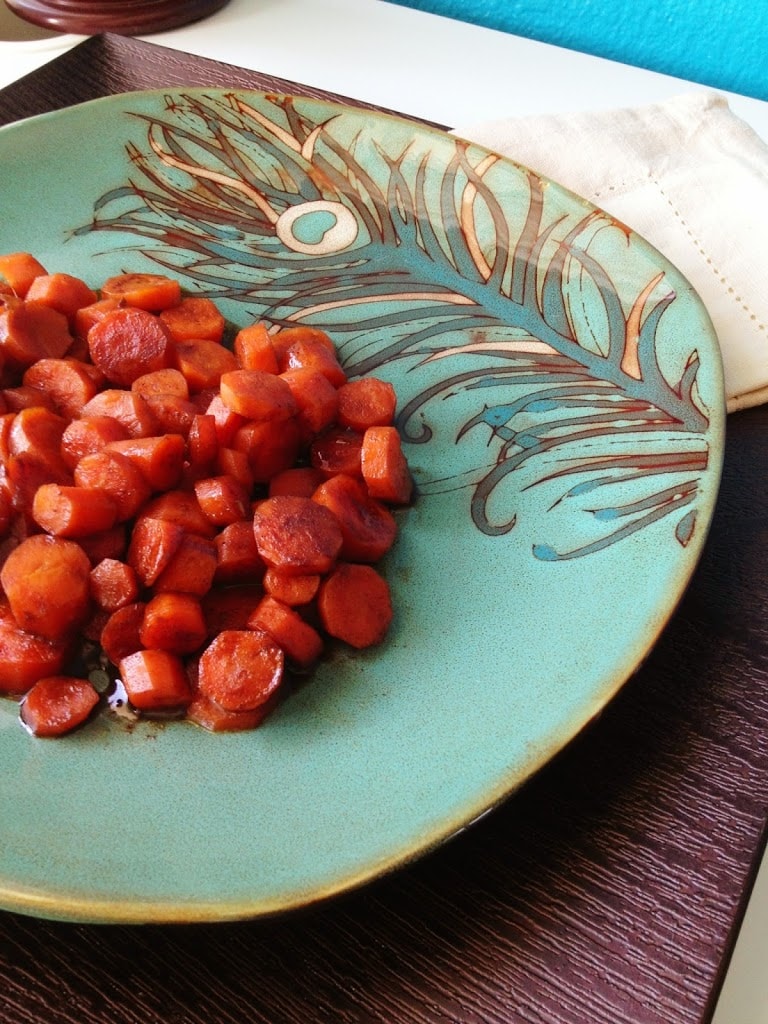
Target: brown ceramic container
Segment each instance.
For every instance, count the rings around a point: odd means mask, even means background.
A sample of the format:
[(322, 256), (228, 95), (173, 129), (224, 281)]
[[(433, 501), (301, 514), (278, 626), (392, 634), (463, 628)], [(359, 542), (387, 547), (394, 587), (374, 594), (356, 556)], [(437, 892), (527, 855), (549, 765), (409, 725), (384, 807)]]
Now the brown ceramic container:
[(228, 0), (113, 0), (109, 2), (89, 2), (85, 0), (6, 0), (8, 7), (22, 18), (46, 28), (69, 33), (92, 35), (108, 32), (125, 35), (147, 34), (167, 30), (202, 18), (225, 6)]

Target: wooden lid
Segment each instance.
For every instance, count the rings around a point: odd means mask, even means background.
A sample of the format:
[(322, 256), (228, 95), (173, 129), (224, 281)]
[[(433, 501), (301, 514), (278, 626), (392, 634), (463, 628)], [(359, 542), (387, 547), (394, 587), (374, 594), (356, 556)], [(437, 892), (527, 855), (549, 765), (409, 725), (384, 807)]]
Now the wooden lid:
[(6, 0), (7, 6), (19, 16), (35, 24), (61, 32), (90, 35), (107, 32), (125, 35), (147, 34), (171, 29), (207, 16), (226, 5), (229, 0), (113, 0), (109, 2), (89, 2), (85, 0)]

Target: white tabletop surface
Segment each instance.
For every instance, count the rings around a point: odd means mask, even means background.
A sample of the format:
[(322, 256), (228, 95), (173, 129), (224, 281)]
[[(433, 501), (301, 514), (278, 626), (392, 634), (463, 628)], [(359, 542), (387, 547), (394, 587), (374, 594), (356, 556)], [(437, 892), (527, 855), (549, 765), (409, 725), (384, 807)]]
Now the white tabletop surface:
[[(675, 78), (375, 0), (233, 0), (209, 19), (182, 28), (146, 37), (148, 41), (318, 87), (452, 126), (465, 127), (510, 115), (546, 113), (640, 105), (704, 87)], [(768, 1024), (768, 856), (757, 880), (712, 1024)], [(76, 36), (54, 36), (19, 22), (0, 1), (0, 88), (22, 77), (81, 40)], [(730, 107), (768, 142), (768, 103), (726, 92)]]

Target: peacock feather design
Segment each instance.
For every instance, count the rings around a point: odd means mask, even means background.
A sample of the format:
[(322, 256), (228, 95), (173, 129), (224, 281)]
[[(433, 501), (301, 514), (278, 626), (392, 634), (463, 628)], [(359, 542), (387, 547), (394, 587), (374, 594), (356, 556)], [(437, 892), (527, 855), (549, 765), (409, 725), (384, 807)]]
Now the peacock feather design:
[[(159, 113), (136, 112), (142, 130), (128, 146), (130, 179), (96, 201), (92, 221), (76, 233), (109, 232), (138, 236), (136, 248), (201, 291), (279, 327), (300, 323), (320, 325), (338, 341), (348, 375), (396, 372), (403, 401), (398, 423), (405, 441), (426, 451), (448, 417), (453, 452), (481, 433), (487, 458), (478, 466), (421, 459), (418, 484), (422, 495), (458, 488), (469, 493), (467, 508), (476, 527), (488, 536), (504, 535), (516, 525), (515, 495), (537, 486), (546, 496), (546, 510), (573, 508), (591, 527), (565, 543), (542, 541), (532, 549), (536, 559), (555, 561), (588, 555), (667, 517), (683, 547), (694, 535), (699, 478), (708, 464), (708, 412), (700, 390), (697, 343), (675, 329), (676, 290), (668, 282), (671, 269), (635, 250), (630, 229), (532, 173), (468, 142), (394, 118), (349, 116), (345, 108), (295, 97), (197, 91), (168, 97)], [(446, 414), (457, 395), (463, 396), (459, 421)], [(630, 285), (616, 275), (631, 264)]]

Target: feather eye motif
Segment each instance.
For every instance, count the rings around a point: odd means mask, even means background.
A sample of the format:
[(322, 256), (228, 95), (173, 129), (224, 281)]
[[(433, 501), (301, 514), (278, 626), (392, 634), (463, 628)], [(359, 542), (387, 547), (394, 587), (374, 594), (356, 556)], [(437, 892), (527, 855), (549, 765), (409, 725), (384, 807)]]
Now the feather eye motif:
[[(515, 494), (539, 486), (550, 510), (570, 509), (592, 525), (575, 545), (544, 541), (534, 546), (534, 557), (549, 561), (585, 556), (669, 516), (677, 543), (688, 545), (696, 525), (697, 480), (708, 463), (708, 414), (697, 389), (698, 358), (694, 344), (670, 358), (660, 358), (659, 329), (677, 299), (659, 268), (651, 266), (628, 297), (605, 253), (608, 238), (628, 248), (632, 232), (605, 214), (574, 202), (567, 209), (550, 199), (551, 186), (532, 173), (459, 139), (428, 132), (390, 142), (359, 126), (347, 130), (342, 109), (289, 97), (199, 94), (172, 98), (161, 116), (143, 115), (144, 142), (130, 145), (131, 178), (102, 196), (80, 234), (107, 231), (136, 236), (143, 253), (214, 297), (238, 303), (275, 326), (316, 322), (339, 340), (348, 375), (397, 370), (414, 384), (405, 396), (398, 423), (406, 442), (429, 446), (439, 419), (455, 394), (476, 396), (473, 414), (454, 424), (451, 445), (458, 449), (469, 435), (485, 434), (487, 461), (455, 472), (421, 470), (421, 495), (456, 487), (468, 489), (468, 511), (477, 529), (491, 536), (507, 533), (516, 525)], [(515, 189), (500, 188), (498, 174), (515, 177)]]

